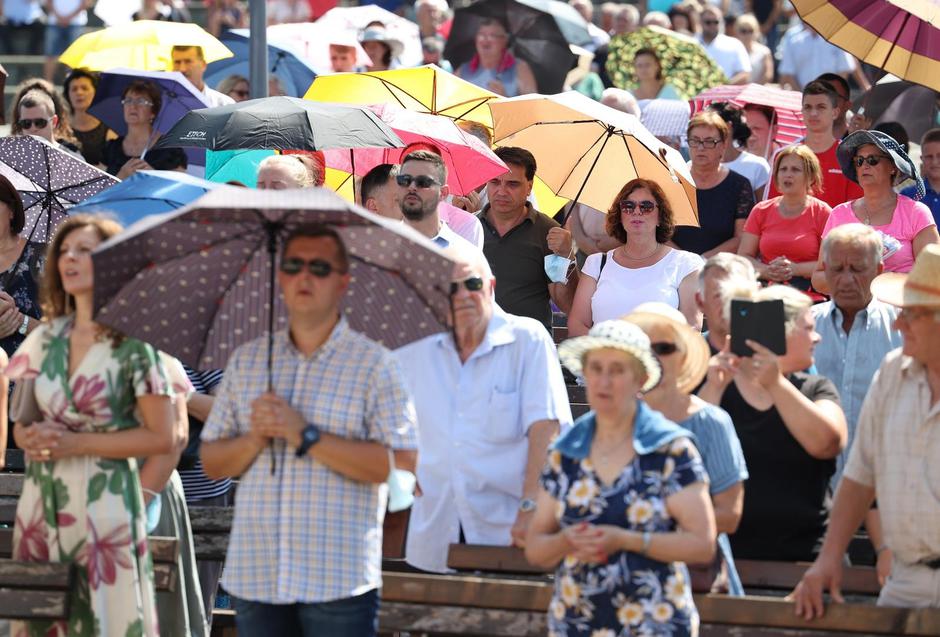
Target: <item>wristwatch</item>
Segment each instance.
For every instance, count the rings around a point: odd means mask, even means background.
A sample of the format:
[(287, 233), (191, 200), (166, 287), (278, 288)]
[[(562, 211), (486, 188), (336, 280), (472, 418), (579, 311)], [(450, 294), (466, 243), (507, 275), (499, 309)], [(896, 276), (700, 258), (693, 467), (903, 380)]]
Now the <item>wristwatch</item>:
[(536, 504), (534, 500), (530, 498), (525, 498), (521, 500), (519, 507), (519, 511), (527, 513), (535, 510)]
[(308, 424), (302, 432), (302, 440), (300, 445), (296, 451), (296, 457), (300, 458), (306, 455), (312, 446), (314, 446), (320, 439), (320, 430), (314, 425)]
[(29, 322), (29, 317), (24, 314), (22, 323), (21, 324), (17, 331), (21, 335), (26, 335), (27, 333)]

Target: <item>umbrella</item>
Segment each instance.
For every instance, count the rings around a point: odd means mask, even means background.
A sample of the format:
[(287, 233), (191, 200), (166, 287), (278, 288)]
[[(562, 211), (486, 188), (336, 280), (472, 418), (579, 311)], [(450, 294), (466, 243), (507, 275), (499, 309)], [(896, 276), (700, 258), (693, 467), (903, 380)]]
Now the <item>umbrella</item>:
[(456, 11), (443, 56), (456, 67), (471, 60), (476, 52), (475, 38), (480, 24), (485, 18), (494, 18), (506, 25), (510, 36), (509, 48), (532, 67), (540, 92), (561, 92), (567, 74), (576, 64), (577, 58), (570, 50), (569, 45), (587, 46), (593, 42), (584, 19), (572, 6), (557, 0), (480, 0)]
[(141, 20), (84, 34), (74, 41), (59, 58), (60, 62), (72, 68), (84, 68), (88, 70), (99, 71), (120, 67), (144, 70), (170, 70), (172, 66), (171, 53), (173, 46), (201, 46), (207, 63), (232, 56), (232, 52), (217, 39), (196, 24), (146, 20)]
[(28, 179), (30, 185), (28, 190), (19, 190), (23, 200), (26, 218), (23, 232), (30, 241), (45, 242), (49, 240), (60, 222), (64, 220), (70, 207), (85, 200), (119, 182), (116, 178), (72, 155), (53, 146), (46, 140), (35, 136), (27, 135), (0, 138), (0, 172), (12, 178), (17, 187)]
[(711, 102), (729, 102), (742, 108), (749, 104), (768, 107), (774, 109), (774, 119), (770, 126), (776, 125), (774, 142), (781, 147), (798, 142), (805, 136), (806, 129), (803, 123), (802, 110), (802, 94), (798, 91), (792, 91), (756, 84), (745, 85), (724, 85), (709, 89), (699, 94), (691, 101), (693, 114), (702, 111)]
[(5, 115), (6, 111), (5, 106), (5, 87), (8, 74), (1, 63), (0, 66), (0, 125), (5, 124)]
[(719, 66), (705, 51), (699, 42), (693, 38), (670, 30), (655, 26), (645, 26), (631, 33), (616, 36), (609, 42), (606, 68), (615, 86), (629, 90), (637, 88), (633, 76), (633, 60), (637, 50), (644, 48), (653, 49), (659, 57), (665, 79), (686, 99), (690, 99), (706, 89), (726, 83), (727, 79)]
[(871, 120), (873, 127), (880, 123), (893, 121), (902, 123), (912, 142), (917, 143), (927, 131), (936, 126), (937, 118), (937, 92), (932, 89), (900, 79), (892, 75), (886, 75), (868, 91), (859, 97), (853, 104), (853, 110)]
[(496, 94), (476, 86), (434, 65), (426, 65), (416, 68), (363, 73), (344, 73), (318, 76), (305, 95), (305, 99), (322, 102), (333, 102), (357, 104), (396, 104), (408, 110), (444, 116), (458, 121), (463, 120), (478, 122), (492, 129), (492, 117), (486, 105), (489, 101), (500, 97)]
[[(269, 73), (278, 78), (289, 96), (301, 97), (317, 75), (312, 65), (304, 59), (304, 56), (289, 43), (276, 43), (268, 42), (268, 61)], [(221, 41), (233, 52), (234, 56), (216, 61), (208, 65), (204, 78), (205, 83), (211, 86), (216, 86), (229, 75), (235, 74), (250, 77), (250, 65), (249, 60), (250, 46), (248, 29), (232, 29), (221, 36)]]
[(825, 39), (865, 62), (903, 79), (940, 90), (940, 33), (935, 25), (940, 23), (940, 12), (936, 3), (917, 0), (792, 0), (792, 4), (805, 23), (814, 29)]
[(398, 58), (399, 63), (404, 67), (411, 67), (422, 63), (423, 55), (418, 24), (374, 4), (367, 4), (362, 6), (340, 7), (332, 8), (320, 17), (315, 23), (334, 32), (348, 31), (356, 36), (372, 22), (382, 22), (388, 35), (400, 41), (404, 50)]
[(178, 171), (141, 170), (137, 172), (127, 179), (76, 205), (70, 212), (96, 212), (105, 211), (115, 214), (123, 225), (127, 226), (149, 215), (170, 212), (182, 207), (199, 198), (209, 190), (216, 188), (219, 184), (194, 177)]
[(649, 99), (638, 101), (641, 110), (640, 121), (647, 130), (658, 138), (670, 138), (681, 140), (686, 134), (690, 117), (690, 108), (688, 103), (680, 100), (668, 99)]
[(574, 91), (551, 96), (522, 96), (491, 103), (497, 145), (526, 147), (535, 156), (541, 177), (557, 194), (601, 210), (607, 209), (625, 183), (638, 177), (655, 180), (663, 189), (672, 207), (677, 225), (698, 225), (695, 186), (685, 162), (677, 151), (663, 144), (644, 128), (637, 117), (608, 107)]
[(331, 31), (327, 25), (321, 25), (317, 22), (289, 23), (269, 26), (267, 30), (268, 39), (273, 43), (286, 43), (303, 54), (304, 59), (308, 61), (318, 74), (332, 73), (332, 65), (330, 60), (329, 45), (334, 44), (353, 47), (356, 51), (356, 57), (355, 64), (357, 68), (364, 68), (371, 64), (371, 60), (359, 43), (357, 34), (346, 31)]
[(378, 147), (399, 147), (404, 145), (397, 135), (372, 112), (365, 108), (338, 104), (318, 103), (291, 97), (278, 96), (252, 100), (189, 112), (155, 143), (155, 148), (183, 146), (217, 150), (234, 149), (321, 150), (333, 148)]
[[(447, 183), (454, 194), (464, 195), (490, 179), (506, 172), (508, 168), (484, 143), (457, 127), (453, 121), (443, 117), (419, 113), (388, 105), (380, 105), (371, 108), (407, 145), (424, 142), (439, 148), (447, 169)], [(364, 175), (375, 166), (385, 163), (399, 164), (403, 158), (404, 148), (357, 148), (348, 150), (332, 150), (325, 153), (327, 166), (357, 175)]]

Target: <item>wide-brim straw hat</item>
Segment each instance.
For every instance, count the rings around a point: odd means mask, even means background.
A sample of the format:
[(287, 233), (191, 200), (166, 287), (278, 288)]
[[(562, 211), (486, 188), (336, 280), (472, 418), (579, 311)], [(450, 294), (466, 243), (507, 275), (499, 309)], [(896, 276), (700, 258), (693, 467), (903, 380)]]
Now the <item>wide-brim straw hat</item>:
[(690, 326), (682, 313), (678, 310), (664, 303), (658, 302), (648, 302), (639, 305), (622, 319), (633, 322), (641, 326), (652, 324), (664, 324), (671, 328), (676, 335), (679, 347), (684, 354), (684, 361), (676, 380), (677, 386), (680, 392), (688, 394), (701, 384), (706, 375), (711, 354), (708, 344), (702, 333)]
[(375, 26), (364, 29), (359, 38), (359, 43), (364, 43), (370, 41), (377, 41), (383, 43), (390, 47), (392, 59), (398, 58), (402, 53), (404, 49), (404, 44), (398, 39), (389, 34), (385, 28)]
[(650, 391), (660, 382), (662, 374), (660, 365), (650, 348), (650, 341), (646, 334), (635, 324), (620, 320), (609, 320), (595, 324), (585, 336), (575, 337), (562, 342), (558, 347), (559, 357), (564, 365), (576, 376), (582, 376), (584, 356), (590, 351), (607, 348), (620, 350), (634, 357), (643, 367), (648, 378), (640, 390), (644, 393)]
[(940, 308), (940, 244), (928, 244), (919, 254), (912, 269), (909, 274), (893, 273), (883, 273), (872, 281), (871, 290), (875, 297), (889, 304), (900, 307), (923, 306)]
[(848, 135), (837, 147), (837, 158), (843, 173), (846, 177), (854, 182), (858, 183), (857, 169), (854, 163), (855, 154), (860, 147), (869, 144), (875, 145), (882, 153), (891, 158), (898, 172), (894, 181), (895, 185), (909, 179), (915, 180), (919, 195), (917, 199), (924, 197), (923, 183), (917, 167), (900, 145), (890, 136), (877, 130), (859, 130)]

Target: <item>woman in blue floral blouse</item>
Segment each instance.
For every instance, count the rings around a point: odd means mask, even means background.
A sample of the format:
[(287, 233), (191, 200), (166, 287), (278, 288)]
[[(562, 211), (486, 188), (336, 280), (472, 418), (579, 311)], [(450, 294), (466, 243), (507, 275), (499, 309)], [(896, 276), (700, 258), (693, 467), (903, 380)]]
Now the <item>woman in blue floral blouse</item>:
[(530, 563), (546, 567), (556, 566), (555, 589), (548, 616), (550, 636), (616, 637), (630, 635), (697, 636), (699, 619), (692, 598), (686, 562), (704, 563), (714, 556), (716, 525), (708, 493), (708, 478), (690, 433), (646, 406), (639, 394), (655, 387), (662, 373), (651, 351), (649, 339), (638, 326), (617, 319), (596, 324), (586, 336), (568, 340), (559, 347), (559, 356), (572, 373), (583, 376), (592, 411), (581, 418), (551, 446), (548, 462), (542, 474), (536, 512), (529, 528), (525, 549)]
[(41, 314), (38, 298), (38, 284), (45, 257), (45, 245), (29, 241), (27, 237), (20, 236), (25, 224), (24, 206), (20, 194), (7, 178), (0, 174), (0, 345), (7, 355), (12, 355), (23, 341), (27, 333), (39, 324)]

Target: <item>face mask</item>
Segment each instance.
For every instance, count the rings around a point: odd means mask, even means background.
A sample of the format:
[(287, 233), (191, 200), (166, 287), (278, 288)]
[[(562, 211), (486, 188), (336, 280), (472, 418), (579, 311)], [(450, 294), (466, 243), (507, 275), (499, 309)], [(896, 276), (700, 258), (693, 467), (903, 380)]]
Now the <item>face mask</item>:
[(160, 494), (151, 492), (153, 496), (146, 508), (147, 528), (148, 534), (153, 532), (156, 528), (160, 520), (162, 512), (162, 499)]
[(544, 257), (544, 268), (547, 275), (552, 282), (557, 283), (566, 283), (568, 279), (568, 271), (572, 263), (572, 260), (556, 254), (549, 254)]
[(414, 500), (414, 492), (416, 484), (416, 476), (409, 471), (397, 469), (394, 464), (394, 457), (392, 451), (388, 449), (390, 472), (387, 481), (389, 488), (388, 512), (396, 512), (404, 510), (411, 506)]

